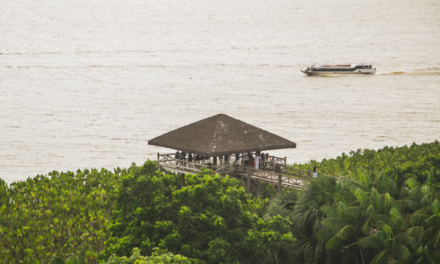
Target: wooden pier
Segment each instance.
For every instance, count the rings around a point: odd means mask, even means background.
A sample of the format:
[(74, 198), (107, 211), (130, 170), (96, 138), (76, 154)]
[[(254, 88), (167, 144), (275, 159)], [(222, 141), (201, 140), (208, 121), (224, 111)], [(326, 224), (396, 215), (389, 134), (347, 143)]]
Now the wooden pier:
[[(267, 151), (292, 148), (296, 148), (296, 143), (267, 131), (224, 114), (218, 114), (170, 131), (148, 141), (149, 145), (157, 146), (177, 150), (176, 154), (158, 154), (157, 159), (160, 169), (166, 171), (172, 171), (183, 175), (189, 173), (196, 174), (204, 167), (223, 176), (228, 175), (242, 180), (248, 193), (252, 191), (258, 198), (261, 191), (270, 183), (278, 193), (283, 188), (289, 187), (299, 189), (303, 188), (305, 182), (313, 177), (311, 171), (295, 169), (287, 166), (286, 158), (271, 156), (266, 158)], [(244, 164), (242, 158), (246, 152), (250, 161), (252, 156), (261, 156), (262, 158), (259, 163), (259, 169)], [(186, 160), (186, 153), (190, 153), (198, 159), (190, 162)], [(230, 164), (226, 161), (227, 157), (234, 157)], [(183, 153), (182, 160), (176, 158)], [(242, 162), (236, 163), (232, 161), (239, 160)], [(222, 156), (226, 160), (222, 163)]]
[(224, 176), (228, 175), (242, 180), (248, 193), (254, 190), (258, 198), (262, 190), (269, 184), (273, 185), (276, 191), (280, 192), (282, 187), (292, 187), (300, 190), (303, 186), (304, 182), (312, 177), (312, 171), (295, 169), (287, 166), (286, 163), (286, 159), (272, 156), (266, 161), (260, 162), (260, 170), (250, 166), (245, 166), (241, 164), (236, 164), (236, 162), (228, 162), (225, 164), (217, 165), (213, 165), (210, 159), (196, 162), (190, 162), (183, 160), (176, 159), (174, 154), (163, 154), (157, 153), (157, 160), (161, 170), (174, 172), (184, 174), (197, 174), (203, 167), (209, 169), (218, 174)]

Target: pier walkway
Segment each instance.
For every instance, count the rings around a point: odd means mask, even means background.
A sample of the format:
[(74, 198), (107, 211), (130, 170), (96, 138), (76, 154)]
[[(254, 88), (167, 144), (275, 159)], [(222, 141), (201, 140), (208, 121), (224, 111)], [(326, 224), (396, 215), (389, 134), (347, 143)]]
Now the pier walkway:
[(157, 153), (157, 159), (160, 169), (166, 171), (172, 171), (177, 173), (186, 174), (190, 173), (195, 174), (199, 172), (204, 167), (209, 169), (218, 174), (224, 176), (228, 175), (242, 180), (246, 187), (247, 192), (254, 190), (258, 198), (261, 191), (268, 184), (272, 184), (277, 192), (280, 192), (282, 187), (292, 187), (300, 190), (303, 186), (305, 181), (312, 178), (312, 171), (306, 170), (301, 170), (289, 167), (286, 164), (286, 159), (273, 156), (270, 157), (268, 161), (264, 161), (260, 163), (260, 170), (250, 166), (238, 165), (234, 162), (220, 165), (213, 165), (210, 161), (210, 159), (204, 161), (192, 162), (184, 161), (174, 158), (174, 154), (163, 154)]

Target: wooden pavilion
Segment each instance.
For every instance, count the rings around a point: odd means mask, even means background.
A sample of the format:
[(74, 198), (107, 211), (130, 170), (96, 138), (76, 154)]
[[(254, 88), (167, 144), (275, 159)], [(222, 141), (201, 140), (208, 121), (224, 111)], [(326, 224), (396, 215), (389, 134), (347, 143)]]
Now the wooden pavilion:
[[(304, 177), (311, 177), (310, 171), (295, 170), (286, 166), (286, 157), (264, 156), (259, 164), (259, 169), (245, 165), (243, 161), (244, 153), (259, 154), (263, 151), (290, 148), (296, 148), (296, 143), (244, 122), (223, 114), (219, 114), (169, 132), (153, 139), (149, 140), (148, 144), (173, 149), (194, 155), (193, 160), (181, 159), (175, 153), (167, 154), (157, 154), (158, 165), (162, 169), (184, 174), (199, 172), (202, 167), (208, 168), (222, 175), (228, 175), (242, 179), (249, 193), (253, 186), (256, 191), (258, 197), (263, 184), (276, 184), (278, 193), (282, 186), (300, 188)], [(225, 157), (223, 162), (217, 157)]]

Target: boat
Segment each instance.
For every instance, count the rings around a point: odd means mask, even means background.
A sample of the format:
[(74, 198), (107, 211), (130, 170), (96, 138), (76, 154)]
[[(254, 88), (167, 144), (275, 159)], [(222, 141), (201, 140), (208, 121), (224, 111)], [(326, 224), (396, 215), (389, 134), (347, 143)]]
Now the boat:
[(375, 68), (370, 64), (348, 64), (344, 65), (313, 65), (304, 70), (300, 71), (310, 76), (313, 75), (318, 75), (341, 74), (373, 74), (376, 72), (376, 68)]

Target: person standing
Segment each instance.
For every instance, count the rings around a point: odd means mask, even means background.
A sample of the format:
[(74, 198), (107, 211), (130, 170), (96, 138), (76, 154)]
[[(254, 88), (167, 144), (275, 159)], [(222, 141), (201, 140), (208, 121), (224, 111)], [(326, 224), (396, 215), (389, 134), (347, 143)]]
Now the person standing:
[(317, 173), (318, 175), (318, 170), (315, 165), (313, 168), (313, 178), (317, 178), (318, 177)]
[(178, 156), (179, 161), (179, 165), (183, 165), (182, 159), (183, 161), (183, 156), (181, 152), (180, 152)]
[(258, 171), (260, 162), (261, 157), (259, 153), (257, 153), (255, 158), (254, 159), (255, 167)]
[(188, 156), (188, 162), (192, 162), (193, 161), (193, 157), (191, 153), (189, 153)]
[(249, 166), (249, 157), (248, 153), (245, 153), (244, 158), (243, 156), (244, 162), (244, 166)]
[(179, 155), (180, 155), (179, 151), (176, 151), (174, 158), (175, 158), (176, 165), (180, 164), (179, 163), (178, 161), (179, 159)]
[(184, 151), (182, 151), (181, 155), (182, 153), (182, 162), (183, 166), (186, 166), (186, 152)]

